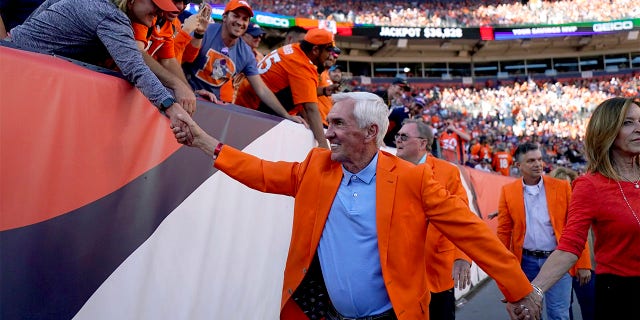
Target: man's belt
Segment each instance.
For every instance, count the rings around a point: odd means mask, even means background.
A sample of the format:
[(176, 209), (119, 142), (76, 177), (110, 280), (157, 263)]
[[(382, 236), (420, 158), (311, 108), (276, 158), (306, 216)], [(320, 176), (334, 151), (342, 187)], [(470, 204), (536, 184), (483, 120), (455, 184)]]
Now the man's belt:
[(343, 316), (339, 313), (332, 307), (330, 309), (329, 307), (329, 312), (334, 318), (342, 320), (396, 320), (397, 318), (392, 308), (382, 313), (375, 315), (356, 318), (345, 317)]
[(551, 251), (533, 250), (523, 249), (523, 251), (522, 251), (524, 255), (532, 256), (538, 258), (546, 258), (550, 256), (553, 252), (553, 250)]

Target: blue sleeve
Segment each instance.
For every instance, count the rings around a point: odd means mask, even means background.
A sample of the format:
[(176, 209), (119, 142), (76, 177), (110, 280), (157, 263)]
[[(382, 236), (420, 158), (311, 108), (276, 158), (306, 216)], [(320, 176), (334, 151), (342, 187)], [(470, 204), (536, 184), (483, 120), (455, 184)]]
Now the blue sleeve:
[(144, 61), (140, 52), (135, 42), (132, 29), (128, 22), (119, 20), (117, 15), (104, 19), (99, 25), (97, 31), (97, 35), (106, 48), (116, 64), (119, 67), (125, 78), (134, 84), (154, 105), (159, 106), (165, 99), (173, 97), (148, 67)]
[(257, 61), (254, 54), (249, 45), (240, 39), (239, 45), (241, 46), (241, 54), (243, 61), (244, 65), (242, 71), (246, 76), (251, 76), (259, 74), (257, 67)]

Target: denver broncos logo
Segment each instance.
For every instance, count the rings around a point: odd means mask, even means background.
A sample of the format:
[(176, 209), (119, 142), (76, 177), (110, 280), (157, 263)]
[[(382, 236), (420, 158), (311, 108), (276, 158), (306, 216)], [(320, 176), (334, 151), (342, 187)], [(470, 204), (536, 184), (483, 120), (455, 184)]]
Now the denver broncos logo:
[(226, 55), (212, 49), (209, 49), (206, 54), (207, 60), (203, 67), (197, 71), (196, 76), (199, 79), (215, 87), (220, 87), (228, 81), (231, 80), (236, 72), (236, 67), (232, 60)]

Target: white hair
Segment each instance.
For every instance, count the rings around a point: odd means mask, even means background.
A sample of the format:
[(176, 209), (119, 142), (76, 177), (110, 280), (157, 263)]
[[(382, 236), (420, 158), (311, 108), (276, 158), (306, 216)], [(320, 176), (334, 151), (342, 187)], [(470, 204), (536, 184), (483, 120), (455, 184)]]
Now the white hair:
[(376, 139), (376, 143), (379, 148), (385, 145), (383, 140), (388, 128), (389, 122), (388, 118), (389, 112), (389, 108), (380, 97), (372, 93), (364, 92), (350, 92), (348, 93), (338, 93), (331, 96), (335, 104), (344, 101), (352, 101), (354, 107), (353, 114), (359, 127), (363, 129), (369, 125), (374, 124), (378, 125), (378, 131)]

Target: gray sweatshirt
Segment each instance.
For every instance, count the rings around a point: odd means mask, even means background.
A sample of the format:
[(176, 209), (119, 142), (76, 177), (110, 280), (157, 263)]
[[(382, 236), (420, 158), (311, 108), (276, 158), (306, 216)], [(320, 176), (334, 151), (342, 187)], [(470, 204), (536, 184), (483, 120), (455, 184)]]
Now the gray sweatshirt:
[(109, 0), (47, 0), (21, 25), (10, 30), (11, 40), (20, 47), (34, 49), (41, 52), (58, 55), (94, 64), (102, 62), (111, 57), (126, 78), (131, 82), (154, 104), (158, 106), (166, 99), (172, 97), (170, 92), (166, 89), (145, 63), (138, 49), (134, 39), (130, 19)]

